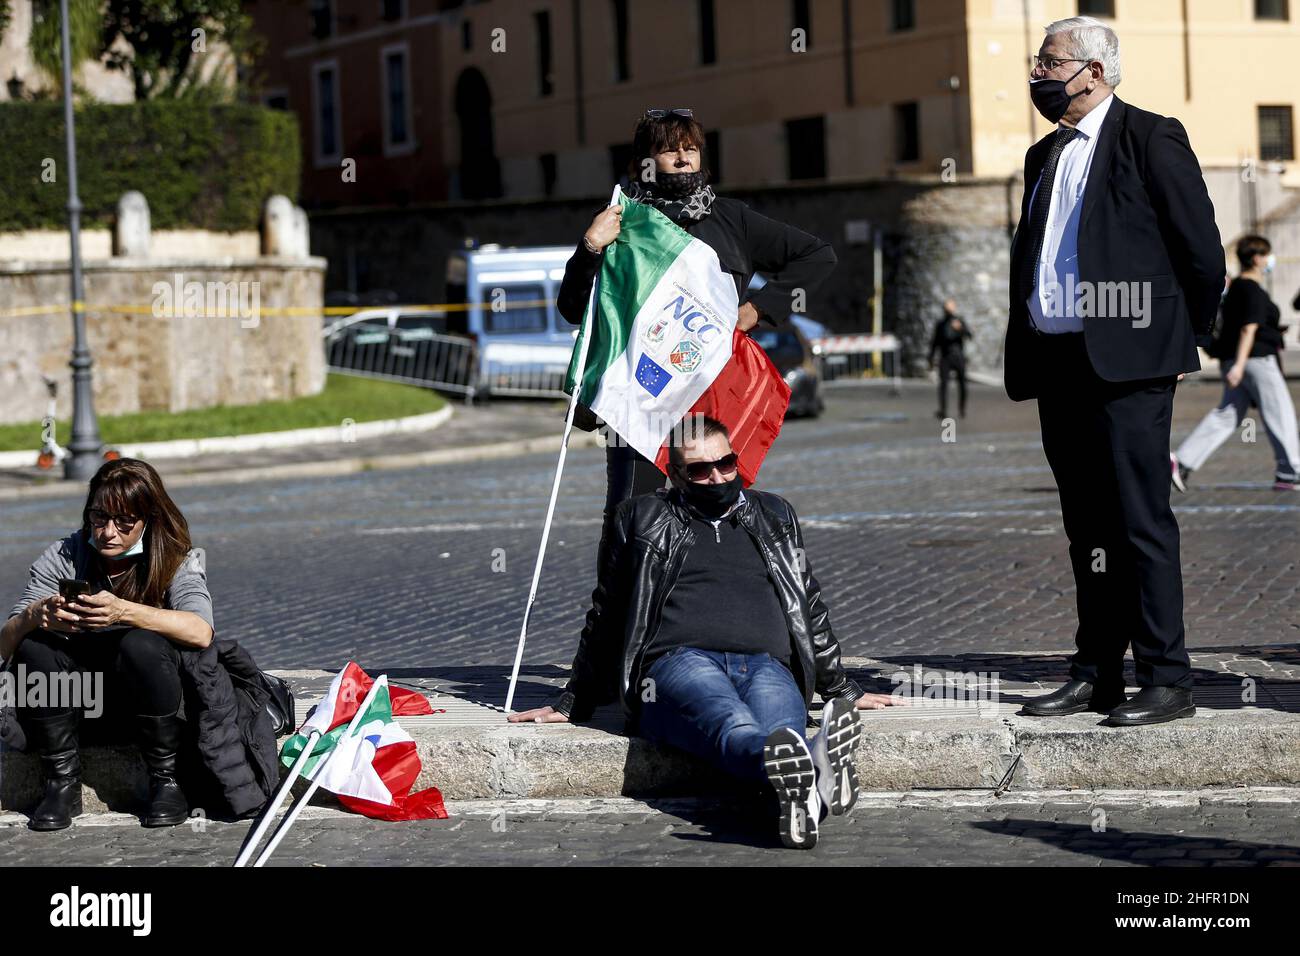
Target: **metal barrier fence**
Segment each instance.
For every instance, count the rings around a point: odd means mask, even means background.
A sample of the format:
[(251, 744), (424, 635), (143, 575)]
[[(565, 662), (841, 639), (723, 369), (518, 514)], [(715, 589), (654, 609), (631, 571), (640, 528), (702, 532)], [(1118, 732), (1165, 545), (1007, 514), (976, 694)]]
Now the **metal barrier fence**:
[(437, 332), (431, 328), (393, 329), (382, 323), (359, 322), (350, 324), (336, 323), (325, 330), (324, 337), (327, 367), (333, 372), (424, 386), (465, 396), (472, 401), (478, 389), (477, 342), (471, 337)]
[(567, 397), (563, 387), (572, 352), (571, 344), (556, 345), (530, 344), (489, 343), (484, 350), (480, 375), (480, 388), (494, 396), (511, 397)]
[(893, 335), (863, 335), (830, 336), (813, 340), (814, 359), (823, 384), (846, 384), (866, 378), (888, 377), (893, 379), (895, 390), (899, 387), (901, 372), (901, 342)]

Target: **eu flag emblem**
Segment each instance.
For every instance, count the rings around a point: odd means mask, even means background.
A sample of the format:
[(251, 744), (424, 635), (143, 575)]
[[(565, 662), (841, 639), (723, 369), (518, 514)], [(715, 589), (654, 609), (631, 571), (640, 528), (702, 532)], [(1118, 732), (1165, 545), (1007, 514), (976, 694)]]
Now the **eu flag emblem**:
[(643, 353), (638, 363), (635, 375), (637, 382), (653, 396), (658, 397), (661, 392), (671, 378), (671, 374)]

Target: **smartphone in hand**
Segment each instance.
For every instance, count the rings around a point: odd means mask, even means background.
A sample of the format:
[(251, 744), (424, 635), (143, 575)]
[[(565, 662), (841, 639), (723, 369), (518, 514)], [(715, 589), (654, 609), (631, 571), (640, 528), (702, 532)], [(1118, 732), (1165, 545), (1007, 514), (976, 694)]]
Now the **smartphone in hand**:
[(59, 594), (66, 599), (71, 600), (83, 595), (90, 593), (90, 589), (89, 582), (81, 579), (65, 578), (59, 578)]

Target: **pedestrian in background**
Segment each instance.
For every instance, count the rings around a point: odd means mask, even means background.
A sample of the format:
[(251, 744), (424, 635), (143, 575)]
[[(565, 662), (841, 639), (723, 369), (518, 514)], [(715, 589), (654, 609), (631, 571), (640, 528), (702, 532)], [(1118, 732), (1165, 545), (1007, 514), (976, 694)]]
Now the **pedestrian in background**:
[(955, 300), (949, 299), (944, 302), (944, 316), (935, 324), (927, 362), (932, 370), (935, 366), (936, 353), (939, 358), (938, 402), (937, 418), (947, 418), (948, 379), (953, 375), (957, 379), (959, 416), (964, 418), (966, 414), (967, 396), (966, 363), (964, 351), (964, 342), (972, 337), (972, 333), (958, 314)]
[(1222, 329), (1210, 348), (1213, 356), (1219, 359), (1224, 388), (1219, 406), (1209, 412), (1170, 457), (1172, 485), (1184, 493), (1190, 476), (1237, 430), (1252, 404), (1258, 408), (1276, 458), (1275, 490), (1295, 490), (1300, 479), (1300, 440), (1295, 409), (1279, 363), (1279, 352), (1284, 343), (1279, 309), (1261, 285), (1265, 276), (1273, 271), (1276, 260), (1267, 238), (1250, 234), (1239, 241), (1236, 252), (1242, 270), (1231, 284), (1222, 305)]

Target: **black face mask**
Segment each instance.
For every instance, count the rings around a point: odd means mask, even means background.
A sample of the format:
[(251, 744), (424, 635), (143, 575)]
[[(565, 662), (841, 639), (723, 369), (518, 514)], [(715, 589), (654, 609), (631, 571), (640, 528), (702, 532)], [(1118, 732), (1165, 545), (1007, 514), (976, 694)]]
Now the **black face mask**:
[(694, 510), (704, 517), (714, 520), (721, 518), (738, 500), (743, 487), (743, 480), (738, 472), (735, 478), (729, 481), (717, 484), (702, 483), (685, 481), (679, 487), (685, 501)]
[(669, 199), (681, 199), (691, 195), (705, 185), (705, 173), (701, 170), (694, 172), (670, 173), (656, 171), (654, 180), (647, 184), (650, 190), (658, 196)]
[(1067, 80), (1045, 79), (1030, 81), (1030, 95), (1034, 106), (1046, 119), (1055, 124), (1067, 113), (1072, 99), (1088, 91), (1086, 87), (1077, 93), (1069, 95), (1066, 91), (1068, 83), (1089, 67), (1091, 63), (1086, 63)]

